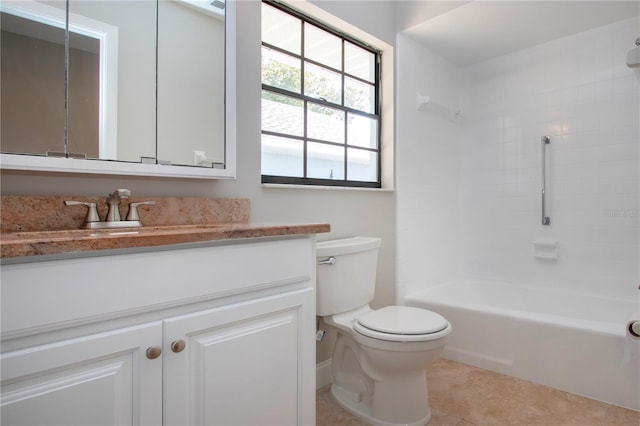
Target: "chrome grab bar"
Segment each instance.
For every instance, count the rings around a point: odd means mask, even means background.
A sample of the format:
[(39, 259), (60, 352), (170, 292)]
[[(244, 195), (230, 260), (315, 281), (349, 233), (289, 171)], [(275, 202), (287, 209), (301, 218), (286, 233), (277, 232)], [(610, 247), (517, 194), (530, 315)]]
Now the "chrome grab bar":
[(543, 136), (541, 139), (542, 154), (541, 191), (542, 220), (541, 221), (542, 225), (550, 225), (550, 217), (546, 216), (546, 207), (545, 203), (546, 187), (546, 145), (550, 144), (550, 136)]
[(318, 260), (317, 263), (319, 265), (334, 265), (336, 262), (336, 258), (332, 256), (324, 260)]

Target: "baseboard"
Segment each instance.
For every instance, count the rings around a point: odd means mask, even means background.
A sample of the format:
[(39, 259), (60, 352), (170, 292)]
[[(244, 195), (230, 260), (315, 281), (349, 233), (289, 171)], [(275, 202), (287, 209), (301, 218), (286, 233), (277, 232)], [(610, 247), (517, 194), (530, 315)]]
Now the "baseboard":
[(332, 382), (331, 365), (331, 359), (329, 359), (316, 364), (316, 390), (329, 386)]

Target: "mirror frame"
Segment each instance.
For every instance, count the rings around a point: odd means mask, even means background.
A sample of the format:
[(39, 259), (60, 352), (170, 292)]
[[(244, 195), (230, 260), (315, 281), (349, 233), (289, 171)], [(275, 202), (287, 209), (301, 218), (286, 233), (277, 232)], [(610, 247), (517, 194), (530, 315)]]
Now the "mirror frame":
[(110, 160), (66, 158), (39, 156), (24, 154), (12, 154), (0, 153), (0, 170), (15, 170), (41, 172), (75, 173), (109, 175), (164, 177), (208, 179), (234, 179), (236, 172), (236, 36), (236, 1), (227, 1), (225, 8), (225, 127), (224, 135), (225, 153), (225, 168), (221, 169), (190, 166), (121, 162)]

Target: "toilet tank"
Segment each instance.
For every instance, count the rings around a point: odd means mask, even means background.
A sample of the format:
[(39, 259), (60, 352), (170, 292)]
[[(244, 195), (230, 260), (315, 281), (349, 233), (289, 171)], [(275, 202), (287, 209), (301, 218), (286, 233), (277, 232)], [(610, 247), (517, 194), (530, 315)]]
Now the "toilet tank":
[[(360, 237), (353, 237), (344, 239), (320, 242), (317, 243), (317, 315), (326, 316), (344, 312), (361, 307), (369, 303), (374, 298), (378, 249), (381, 243), (380, 238)], [(335, 263), (319, 263), (335, 257)]]

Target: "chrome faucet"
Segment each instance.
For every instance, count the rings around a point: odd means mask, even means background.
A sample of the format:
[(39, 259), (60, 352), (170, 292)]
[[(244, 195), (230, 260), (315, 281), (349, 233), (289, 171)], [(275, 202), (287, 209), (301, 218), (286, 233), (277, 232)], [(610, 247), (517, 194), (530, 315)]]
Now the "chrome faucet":
[(118, 189), (111, 193), (110, 193), (106, 199), (106, 202), (108, 206), (108, 212), (104, 222), (118, 222), (122, 220), (119, 209), (120, 204), (121, 200), (129, 198), (131, 194), (131, 191), (127, 189)]
[(129, 210), (125, 220), (122, 219), (119, 208), (123, 199), (128, 199), (131, 195), (131, 191), (127, 189), (118, 189), (106, 196), (106, 203), (108, 207), (108, 212), (104, 221), (101, 221), (97, 211), (97, 206), (95, 202), (65, 201), (66, 206), (79, 205), (83, 205), (89, 207), (83, 228), (90, 229), (104, 229), (130, 227), (143, 227), (137, 209), (138, 205), (155, 205), (155, 201), (133, 202), (129, 203)]

